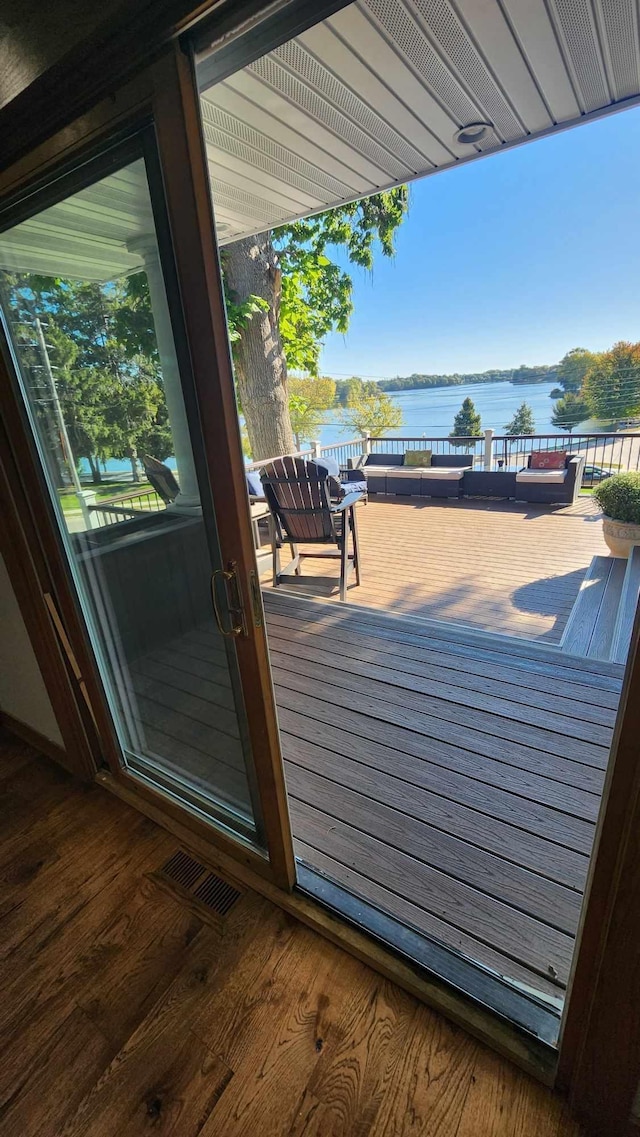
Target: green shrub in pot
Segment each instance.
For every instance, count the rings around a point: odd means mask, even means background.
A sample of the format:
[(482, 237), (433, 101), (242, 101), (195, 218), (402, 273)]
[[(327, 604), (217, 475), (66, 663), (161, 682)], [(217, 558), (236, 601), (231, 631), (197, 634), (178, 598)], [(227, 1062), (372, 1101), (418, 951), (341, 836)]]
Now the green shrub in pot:
[(630, 472), (615, 475), (602, 482), (593, 492), (593, 496), (605, 515), (603, 522), (603, 536), (613, 555), (623, 557), (628, 556), (633, 546), (640, 544), (640, 472)]
[(640, 524), (640, 472), (630, 472), (615, 475), (603, 481), (593, 492), (593, 496), (607, 517), (626, 523)]

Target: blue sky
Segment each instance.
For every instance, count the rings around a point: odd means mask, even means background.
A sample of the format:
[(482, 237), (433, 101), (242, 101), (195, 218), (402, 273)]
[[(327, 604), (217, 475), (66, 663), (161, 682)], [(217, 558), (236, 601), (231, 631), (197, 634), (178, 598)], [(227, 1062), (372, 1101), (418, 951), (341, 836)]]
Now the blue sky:
[(321, 372), (336, 376), (357, 374), (370, 377), (477, 370), (554, 362), (575, 345), (601, 351), (620, 339), (640, 340), (640, 109), (634, 109), (423, 179), (412, 184), (410, 213), (397, 234), (397, 257), (390, 263), (378, 255), (372, 276), (353, 269), (355, 309), (347, 336), (329, 336), (321, 360)]

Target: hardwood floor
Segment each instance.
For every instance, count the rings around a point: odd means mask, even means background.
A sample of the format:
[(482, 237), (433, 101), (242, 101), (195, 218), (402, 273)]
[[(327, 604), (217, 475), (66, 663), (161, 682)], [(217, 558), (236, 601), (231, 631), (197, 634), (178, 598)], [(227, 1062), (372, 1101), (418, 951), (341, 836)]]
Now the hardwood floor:
[[(374, 497), (358, 510), (362, 573), (362, 585), (349, 587), (348, 602), (391, 612), (450, 621), (478, 628), (558, 643), (592, 557), (607, 554), (596, 504), (587, 495), (570, 506), (558, 507), (490, 500)], [(302, 576), (289, 585), (298, 592), (337, 601), (337, 569), (327, 568), (326, 562), (305, 559)], [(265, 562), (262, 585), (270, 586), (270, 565)]]
[(148, 878), (175, 848), (175, 839), (97, 787), (84, 787), (21, 743), (5, 735), (0, 736), (0, 913), (3, 997), (0, 1007), (0, 1130), (4, 1137), (136, 1137), (146, 1133), (177, 1137), (533, 1137), (580, 1137), (561, 1100), (372, 971), (255, 894), (245, 892), (220, 932)]

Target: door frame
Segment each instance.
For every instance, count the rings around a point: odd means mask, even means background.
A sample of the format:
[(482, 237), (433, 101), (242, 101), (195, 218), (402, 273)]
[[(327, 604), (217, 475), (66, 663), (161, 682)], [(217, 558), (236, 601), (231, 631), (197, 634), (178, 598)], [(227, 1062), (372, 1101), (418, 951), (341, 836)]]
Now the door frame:
[[(626, 1125), (640, 1065), (640, 918), (640, 772), (637, 740), (640, 735), (640, 662), (638, 616), (610, 762), (558, 1058), (557, 1084), (570, 1093), (573, 1104), (593, 1133), (615, 1133), (614, 1125)], [(224, 426), (217, 422), (205, 398), (206, 430), (237, 436), (228, 354), (220, 349), (224, 315), (194, 82), (188, 60), (171, 50), (151, 69), (131, 80), (87, 114), (29, 152), (0, 175), (0, 199), (20, 194), (59, 163), (108, 134), (145, 117), (156, 98), (164, 99), (164, 110), (175, 129), (185, 129), (179, 144), (183, 163), (195, 164), (197, 176), (186, 198), (177, 167), (170, 174), (169, 194), (189, 203), (190, 220), (172, 216), (185, 244), (179, 251), (179, 273), (188, 280), (193, 274), (207, 285), (198, 310), (208, 323), (209, 335), (195, 335), (199, 368), (213, 346), (214, 354), (206, 360), (224, 387)], [(100, 685), (67, 582), (60, 568), (58, 546), (22, 421), (8, 389), (6, 370), (0, 360), (0, 409), (6, 417), (6, 435), (0, 439), (8, 483), (14, 486), (13, 534), (22, 532), (21, 548), (10, 550), (14, 537), (5, 533), (4, 543), (10, 573), (39, 659), (56, 644), (48, 686), (61, 726), (65, 713), (76, 733), (62, 726), (67, 744), (91, 736), (76, 675), (66, 668), (67, 695), (53, 674), (63, 659), (41, 599), (45, 590), (51, 589), (75, 651), (93, 710), (103, 753), (109, 746), (110, 724), (104, 722)], [(274, 889), (263, 866), (212, 831), (194, 825), (191, 831), (200, 848), (218, 846), (223, 866), (242, 865), (244, 879), (389, 976), (462, 1022), (465, 1016), (429, 992), (409, 966), (302, 897), (288, 896), (295, 875), (282, 784), (272, 769), (272, 821), (276, 829), (284, 824), (290, 841), (284, 841), (280, 829), (281, 861)], [(227, 479), (234, 510), (226, 510), (224, 526), (235, 526), (243, 557), (251, 540), (248, 516), (236, 473)], [(112, 788), (176, 828), (183, 819), (172, 818), (164, 799), (123, 782)], [(250, 664), (261, 690), (271, 689), (264, 634)], [(165, 161), (175, 154), (176, 136), (167, 128), (158, 137)], [(173, 98), (155, 89), (149, 77), (169, 73)], [(499, 1046), (489, 1028), (483, 1036), (522, 1063), (515, 1047)], [(20, 578), (28, 551), (31, 567), (23, 582)], [(86, 740), (83, 753), (96, 755), (95, 745)], [(113, 781), (113, 775), (100, 774), (101, 781)], [(40, 127), (31, 124), (34, 139)]]
[[(244, 608), (247, 633), (234, 639), (268, 856), (215, 826), (191, 817), (195, 829), (286, 891), (295, 883), (295, 864), (275, 706), (256, 568), (240, 437), (204, 145), (200, 130), (197, 93), (190, 59), (177, 48), (169, 48), (157, 62), (113, 98), (99, 106), (0, 177), (0, 202), (3, 217), (32, 212), (35, 195), (85, 162), (107, 154), (112, 145), (154, 129), (156, 158), (162, 182), (153, 190), (163, 192), (169, 230), (171, 265), (175, 295), (173, 317), (183, 324), (194, 406), (190, 409), (204, 437), (204, 458), (224, 566), (233, 563)], [(158, 806), (166, 801), (161, 793), (145, 786), (121, 765), (120, 749), (93, 654), (62, 552), (54, 516), (7, 353), (0, 365), (0, 410), (5, 420), (10, 462), (20, 478), (23, 500), (27, 499), (46, 567), (46, 579), (39, 578), (40, 601), (66, 655), (78, 696), (84, 703), (95, 726), (94, 766), (108, 765), (111, 777)], [(168, 252), (163, 248), (165, 272)], [(12, 520), (20, 526), (18, 511)]]

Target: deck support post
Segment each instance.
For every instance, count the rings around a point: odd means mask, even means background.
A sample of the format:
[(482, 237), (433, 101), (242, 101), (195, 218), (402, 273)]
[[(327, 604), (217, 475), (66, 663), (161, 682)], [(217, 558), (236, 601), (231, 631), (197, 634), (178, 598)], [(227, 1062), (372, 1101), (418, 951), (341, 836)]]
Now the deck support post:
[(367, 456), (371, 454), (371, 437), (368, 433), (362, 437), (362, 455)]

